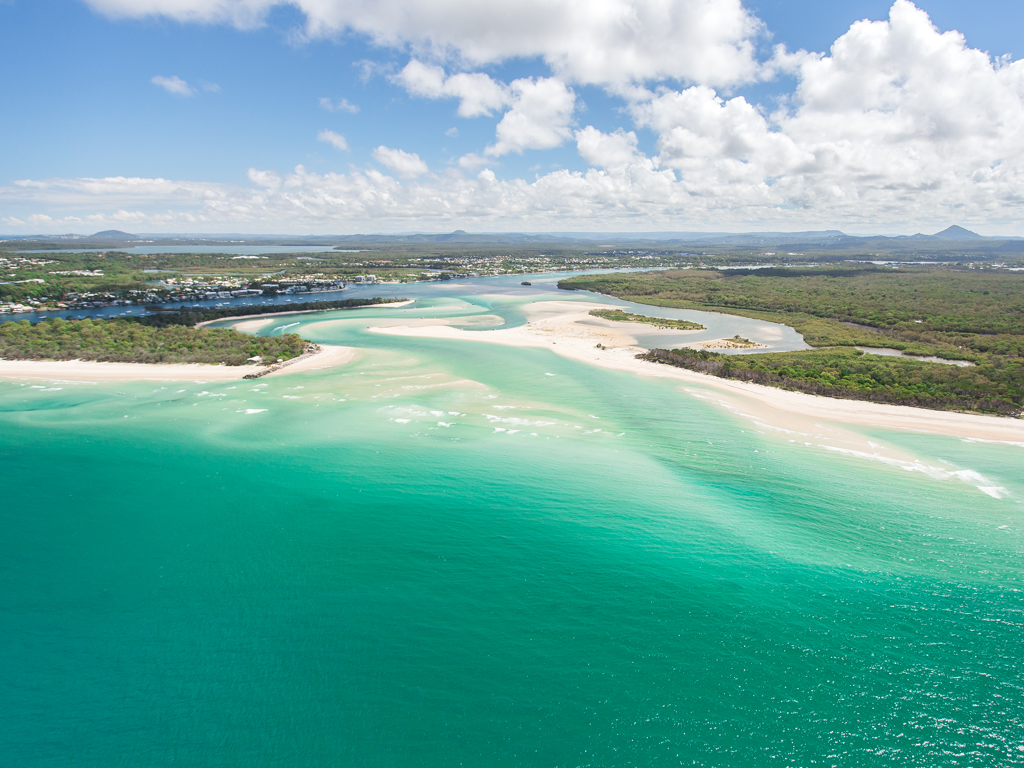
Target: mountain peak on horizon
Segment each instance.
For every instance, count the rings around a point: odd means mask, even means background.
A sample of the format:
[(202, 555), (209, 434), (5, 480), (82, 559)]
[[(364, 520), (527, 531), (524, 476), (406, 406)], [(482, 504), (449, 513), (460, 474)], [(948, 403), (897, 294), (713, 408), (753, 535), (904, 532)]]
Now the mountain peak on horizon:
[(932, 237), (950, 240), (975, 240), (984, 239), (983, 236), (958, 225), (952, 225), (946, 229), (933, 235)]
[(139, 239), (138, 236), (118, 230), (105, 230), (100, 232), (95, 233), (90, 237), (95, 238), (117, 240), (134, 240)]

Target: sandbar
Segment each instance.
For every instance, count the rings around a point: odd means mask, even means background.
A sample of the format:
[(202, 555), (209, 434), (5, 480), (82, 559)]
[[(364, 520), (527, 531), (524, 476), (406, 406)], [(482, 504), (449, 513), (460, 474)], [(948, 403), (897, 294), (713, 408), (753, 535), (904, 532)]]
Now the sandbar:
[(758, 410), (753, 416), (771, 428), (806, 435), (821, 427), (817, 420), (867, 427), (945, 435), (971, 439), (1024, 443), (1024, 420), (985, 415), (931, 410), (904, 406), (822, 397), (744, 382), (723, 379), (670, 366), (636, 359), (635, 355), (646, 350), (636, 345), (627, 327), (635, 324), (610, 321), (597, 325), (588, 310), (608, 306), (579, 302), (550, 301), (525, 305), (528, 323), (517, 328), (477, 331), (454, 328), (448, 325), (393, 325), (371, 328), (373, 333), (493, 343), (521, 347), (546, 348), (562, 356), (606, 368), (645, 376), (672, 379), (707, 390), (721, 392), (720, 402), (737, 411)]
[[(72, 360), (68, 361), (40, 361), (0, 360), (0, 378), (79, 382), (134, 381), (218, 381), (242, 379), (246, 375), (261, 370), (262, 366), (253, 365), (233, 366), (205, 364), (145, 364)], [(320, 345), (321, 353), (284, 367), (268, 376), (276, 376), (322, 369), (347, 363), (355, 357), (356, 350), (349, 347)]]
[(275, 317), (279, 316), (283, 317), (291, 315), (319, 312), (346, 311), (375, 308), (398, 308), (407, 306), (415, 302), (415, 298), (406, 301), (380, 304), (372, 304), (355, 307), (343, 307), (303, 310), (270, 312), (257, 314), (224, 317), (198, 323), (195, 327), (203, 327), (215, 323), (237, 320), (247, 320), (255, 318)]

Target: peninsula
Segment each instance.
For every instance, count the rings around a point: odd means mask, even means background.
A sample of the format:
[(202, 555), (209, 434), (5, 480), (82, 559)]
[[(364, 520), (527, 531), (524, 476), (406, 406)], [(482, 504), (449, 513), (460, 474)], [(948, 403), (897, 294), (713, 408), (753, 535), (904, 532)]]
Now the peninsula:
[(654, 318), (627, 312), (617, 309), (598, 309), (590, 311), (589, 315), (612, 321), (638, 323), (650, 325), (660, 329), (693, 330), (706, 330), (705, 326), (699, 323), (683, 320), (678, 320), (662, 318)]
[[(166, 374), (168, 378), (207, 376), (213, 368), (242, 368), (225, 376), (236, 379), (255, 367), (263, 368), (246, 376), (264, 375), (292, 365), (297, 361), (321, 355), (324, 349), (292, 333), (275, 336), (257, 336), (229, 328), (216, 329), (197, 327), (213, 321), (263, 315), (359, 308), (381, 304), (398, 304), (406, 300), (375, 298), (285, 305), (260, 305), (212, 309), (183, 309), (144, 316), (107, 319), (86, 318), (75, 320), (53, 318), (32, 324), (25, 320), (0, 323), (0, 375), (62, 375), (74, 378), (84, 372), (110, 374), (109, 367), (89, 372), (89, 364), (119, 364), (116, 379), (132, 378), (133, 365), (139, 378), (149, 378), (156, 374)], [(332, 352), (319, 360), (337, 360), (338, 356)]]
[[(871, 264), (829, 267), (719, 270), (685, 270), (572, 277), (559, 283), (560, 288), (589, 290), (630, 301), (658, 306), (708, 310), (775, 322), (794, 327), (815, 350), (725, 357), (705, 350), (654, 350), (645, 358), (703, 373), (827, 396), (928, 408), (1020, 416), (1024, 407), (1024, 276), (1020, 272), (927, 267), (893, 268)], [(896, 356), (865, 354), (856, 347), (890, 353)], [(927, 356), (941, 362), (916, 359)]]

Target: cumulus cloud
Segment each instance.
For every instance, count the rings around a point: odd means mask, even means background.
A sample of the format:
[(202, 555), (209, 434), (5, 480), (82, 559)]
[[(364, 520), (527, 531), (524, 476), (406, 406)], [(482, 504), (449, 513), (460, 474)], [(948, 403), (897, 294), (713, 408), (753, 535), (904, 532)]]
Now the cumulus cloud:
[(459, 158), (458, 163), (458, 167), (468, 170), (473, 170), (489, 163), (490, 159), (481, 156), (475, 153), (468, 153)]
[(182, 96), (192, 96), (196, 93), (195, 89), (186, 82), (177, 76), (167, 77), (158, 75), (151, 78), (151, 82), (170, 93)]
[(509, 87), (512, 107), (503, 117), (496, 127), (496, 143), (486, 149), (487, 156), (498, 156), (512, 152), (522, 153), (525, 149), (550, 149), (560, 145), (572, 136), (570, 127), (575, 107), (575, 93), (562, 82), (554, 78), (524, 78), (512, 82)]
[(736, 0), (493, 0), (484, 4), (473, 0), (317, 0), (85, 0), (90, 6), (109, 17), (134, 18), (162, 16), (185, 22), (227, 23), (246, 30), (262, 25), (273, 7), (296, 7), (305, 17), (304, 35), (308, 37), (334, 36), (347, 30), (365, 34), (378, 44), (400, 48), (409, 46), (437, 57), (460, 59), (476, 66), (518, 58), (540, 57), (565, 81), (619, 86), (649, 80), (673, 79), (723, 87), (757, 78), (754, 40), (761, 30), (760, 22)]
[(457, 98), (461, 100), (457, 111), (460, 116), (469, 118), (488, 115), (508, 104), (511, 98), (508, 87), (481, 73), (462, 73), (446, 76), (443, 67), (427, 65), (413, 58), (403, 70), (391, 79), (401, 85), (412, 95), (433, 99), (448, 98)]
[(496, 143), (486, 149), (487, 156), (498, 156), (512, 152), (522, 153), (525, 149), (549, 149), (558, 146), (572, 136), (570, 127), (575, 107), (575, 93), (557, 78), (523, 78), (506, 85), (482, 73), (463, 73), (447, 76), (442, 67), (423, 63), (414, 59), (392, 79), (413, 95), (431, 99), (460, 98), (458, 113), (466, 118), (487, 115), (505, 106), (511, 106), (496, 127)]
[[(777, 52), (773, 62), (796, 77), (796, 91), (772, 114), (741, 97), (727, 98), (705, 82), (679, 88), (636, 86), (623, 91), (634, 126), (655, 134), (654, 151), (644, 154), (635, 131), (572, 127), (577, 98), (565, 78), (524, 78), (504, 85), (483, 74), (469, 81), (418, 59), (398, 76), (410, 93), (430, 98), (457, 98), (468, 114), (505, 111), (497, 126), (495, 143), (480, 153), (465, 154), (456, 165), (434, 175), (418, 155), (381, 146), (372, 155), (387, 171), (368, 169), (337, 175), (316, 175), (299, 168), (290, 174), (251, 170), (249, 187), (151, 179), (24, 180), (0, 189), (4, 215), (25, 222), (33, 214), (53, 216), (53, 227), (65, 226), (70, 217), (111, 216), (118, 211), (147, 211), (149, 229), (186, 229), (188, 217), (222, 227), (338, 231), (346, 226), (377, 229), (480, 224), (491, 229), (547, 226), (595, 228), (640, 226), (750, 228), (940, 228), (949, 222), (1003, 224), (1009, 233), (1024, 233), (1024, 62), (995, 59), (970, 47), (958, 32), (940, 32), (910, 0), (896, 0), (886, 20), (856, 22), (825, 54)], [(507, 153), (557, 146), (573, 139), (580, 157), (592, 167), (584, 172), (554, 171), (534, 180), (500, 179), (486, 164)], [(235, 8), (231, 3), (212, 1), (194, 7)]]
[(352, 114), (358, 113), (360, 110), (359, 106), (352, 104), (345, 98), (335, 101), (327, 97), (319, 98), (319, 105), (324, 109), (331, 112), (346, 112)]
[(994, 61), (985, 53), (969, 48), (960, 33), (938, 31), (925, 13), (907, 0), (896, 0), (886, 21), (859, 21), (833, 45), (829, 55), (802, 55), (795, 64), (798, 86), (789, 106), (767, 117), (742, 98), (723, 99), (710, 88), (697, 86), (679, 92), (663, 90), (631, 105), (636, 123), (656, 131), (660, 167), (677, 169), (692, 193), (758, 204), (831, 212), (836, 219), (863, 216), (869, 220), (887, 220), (904, 212), (946, 209), (954, 216), (957, 204), (983, 211), (1006, 205), (1016, 210), (1024, 199), (1024, 62)]
[(582, 130), (576, 132), (575, 137), (579, 154), (589, 165), (606, 168), (613, 168), (625, 166), (642, 161), (642, 157), (637, 151), (637, 136), (633, 131), (625, 132), (621, 128), (610, 134), (604, 133), (592, 126), (588, 126)]
[(248, 179), (258, 186), (266, 188), (275, 192), (281, 186), (282, 180), (281, 175), (273, 171), (260, 170), (253, 168), (249, 168), (247, 175)]
[(548, 149), (558, 146), (571, 136), (570, 125), (575, 107), (575, 93), (557, 78), (522, 78), (505, 85), (482, 73), (463, 73), (447, 76), (442, 67), (426, 64), (414, 59), (392, 79), (413, 95), (431, 99), (460, 98), (458, 113), (464, 117), (477, 117), (506, 106), (512, 107), (503, 116), (496, 129), (496, 143), (485, 150), (488, 156), (498, 156), (512, 152), (522, 153), (525, 149)]
[(340, 151), (348, 151), (349, 147), (347, 141), (344, 136), (330, 130), (325, 129), (319, 132), (317, 137), (319, 141), (330, 144)]
[(415, 178), (429, 172), (429, 166), (415, 153), (409, 153), (399, 149), (392, 149), (382, 145), (373, 150), (373, 156), (375, 160), (404, 178)]

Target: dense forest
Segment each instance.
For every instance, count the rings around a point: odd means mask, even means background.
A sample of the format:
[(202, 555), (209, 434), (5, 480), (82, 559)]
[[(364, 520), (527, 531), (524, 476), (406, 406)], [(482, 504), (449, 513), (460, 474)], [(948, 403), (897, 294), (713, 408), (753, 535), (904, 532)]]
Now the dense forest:
[(251, 357), (258, 356), (266, 360), (288, 360), (301, 354), (308, 343), (295, 334), (272, 337), (252, 336), (228, 329), (199, 329), (176, 324), (157, 328), (129, 318), (106, 320), (66, 320), (55, 318), (32, 324), (26, 321), (0, 323), (0, 359), (16, 360), (83, 360), (109, 362), (154, 363), (202, 363), (242, 365)]
[(655, 350), (636, 357), (716, 376), (791, 389), (817, 395), (948, 410), (974, 411), (1004, 415), (1020, 416), (1024, 399), (1024, 362), (1019, 357), (1009, 361), (998, 360), (971, 367), (963, 367), (918, 361), (906, 358), (873, 356), (851, 348), (831, 348), (801, 352), (728, 355), (695, 349)]
[(811, 346), (855, 345), (898, 348), (916, 354), (934, 354), (952, 359), (964, 356), (958, 347), (980, 351), (1024, 352), (1024, 274), (1016, 272), (937, 269), (893, 269), (870, 267), (837, 267), (821, 269), (783, 269), (712, 271), (694, 270), (583, 276), (560, 281), (560, 288), (589, 290), (641, 303), (682, 308), (708, 309), (780, 322), (795, 327)]
[[(682, 351), (683, 367), (822, 394), (936, 407), (1003, 413), (1017, 411), (1024, 403), (1024, 273), (997, 270), (958, 270), (943, 268), (892, 268), (867, 266), (748, 270), (691, 270), (586, 276), (560, 281), (559, 288), (589, 290), (650, 305), (711, 310), (777, 322), (794, 327), (812, 347), (837, 349), (790, 353), (782, 367), (800, 362), (800, 369), (781, 373), (755, 369), (756, 361), (770, 369), (781, 358), (774, 353), (728, 361), (700, 360)], [(857, 356), (852, 346), (892, 348), (912, 354), (975, 362), (977, 367), (961, 368), (900, 358)], [(859, 390), (852, 379), (831, 384), (839, 361), (842, 369), (863, 377)]]
[(223, 308), (192, 308), (137, 317), (74, 320), (50, 319), (34, 324), (25, 321), (0, 323), (0, 359), (39, 360), (82, 360), (112, 362), (155, 363), (202, 363), (240, 365), (257, 356), (269, 361), (291, 359), (301, 354), (308, 343), (295, 334), (272, 337), (257, 337), (227, 329), (198, 329), (194, 325), (222, 318), (262, 314), (355, 308), (405, 300), (375, 298), (279, 305), (263, 305)]

